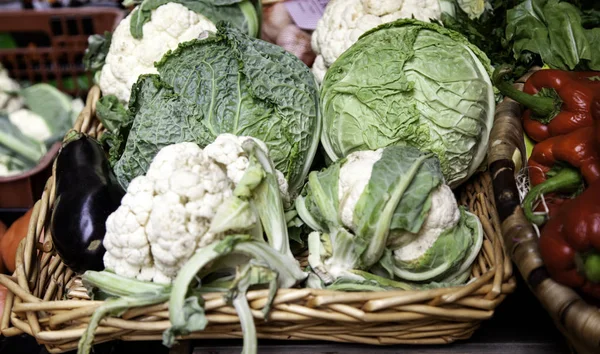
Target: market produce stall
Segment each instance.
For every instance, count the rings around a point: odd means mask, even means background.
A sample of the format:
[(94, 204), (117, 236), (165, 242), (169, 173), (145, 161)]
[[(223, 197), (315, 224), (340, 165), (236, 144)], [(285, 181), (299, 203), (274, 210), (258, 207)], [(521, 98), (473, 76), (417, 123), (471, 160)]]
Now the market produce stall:
[[(111, 31), (92, 34), (81, 60), (92, 82), (83, 108), (75, 108), (68, 98), (46, 83), (7, 92), (7, 107), (22, 96), (26, 109), (36, 112), (35, 98), (46, 103), (39, 115), (47, 114), (49, 137), (13, 138), (27, 134), (25, 119), (7, 111), (0, 148), (11, 148), (5, 168), (19, 177), (31, 172), (52, 141), (51, 173), (25, 215), (8, 229), (7, 247), (0, 253), (11, 275), (0, 275), (0, 284), (8, 290), (0, 325), (3, 336), (31, 335), (50, 352), (89, 353), (94, 344), (115, 340), (136, 341), (160, 340), (168, 348), (186, 340), (243, 338), (243, 353), (257, 353), (257, 339), (317, 340), (375, 345), (436, 345), (467, 341), (516, 288), (511, 256), (534, 291), (542, 283), (566, 294), (563, 298), (536, 292), (570, 342), (580, 352), (594, 352), (598, 262), (595, 248), (595, 181), (600, 172), (595, 127), (599, 63), (596, 43), (599, 10), (593, 4), (538, 0), (497, 2), (434, 1), (411, 4), (362, 1), (284, 2), (269, 5), (256, 1), (155, 1), (125, 2), (126, 13)], [(536, 256), (538, 241), (530, 224), (539, 225), (541, 258)], [(59, 111), (46, 109), (50, 101), (63, 102)]]

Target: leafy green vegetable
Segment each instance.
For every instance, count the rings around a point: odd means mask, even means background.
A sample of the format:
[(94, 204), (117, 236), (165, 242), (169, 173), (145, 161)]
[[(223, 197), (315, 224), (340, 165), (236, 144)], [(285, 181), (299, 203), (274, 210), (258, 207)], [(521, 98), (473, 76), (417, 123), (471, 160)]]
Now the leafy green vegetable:
[(95, 34), (88, 37), (88, 47), (85, 52), (83, 59), (84, 66), (87, 71), (96, 71), (101, 70), (105, 62), (106, 57), (110, 47), (112, 36), (112, 32), (107, 32), (103, 33), (105, 35)]
[[(133, 87), (129, 108), (130, 113), (134, 118), (127, 139), (114, 140), (113, 148), (110, 152), (110, 160), (114, 163), (118, 154), (117, 148), (123, 148), (119, 142), (127, 141), (122, 154), (114, 165), (114, 171), (121, 185), (125, 188), (134, 177), (145, 174), (153, 158), (160, 149), (171, 144), (183, 142), (195, 142), (206, 145), (212, 137), (205, 126), (200, 123), (203, 112), (193, 103), (185, 102), (183, 98), (175, 94), (172, 88), (161, 80), (158, 75), (149, 74), (141, 76)], [(125, 130), (118, 133), (125, 134)]]
[[(224, 23), (218, 25), (218, 34), (203, 40), (196, 40), (181, 44), (177, 50), (167, 53), (156, 66), (160, 76), (142, 76), (133, 87), (129, 107), (130, 114), (133, 120), (131, 134), (125, 129), (113, 138), (113, 147), (110, 153), (112, 161), (118, 160), (114, 167), (119, 180), (125, 188), (134, 177), (144, 174), (151, 160), (161, 147), (178, 142), (191, 141), (205, 147), (219, 134), (228, 132), (237, 135), (252, 136), (265, 142), (276, 168), (284, 173), (289, 182), (292, 195), (302, 187), (316, 151), (320, 132), (320, 116), (318, 112), (318, 92), (314, 78), (306, 66), (298, 59), (280, 47), (248, 36)], [(126, 140), (126, 146), (121, 154), (120, 148)]]
[[(600, 70), (600, 28), (584, 29), (581, 10), (571, 4), (557, 0), (527, 0), (507, 12), (506, 39), (513, 42), (514, 57), (518, 57), (528, 53), (540, 55), (543, 62), (552, 68), (567, 70)], [(586, 17), (587, 25), (591, 21), (597, 21), (598, 17), (593, 16), (594, 12), (586, 11)]]
[(490, 79), (491, 67), (487, 56), (459, 34), (438, 25), (412, 20), (399, 20), (379, 27), (366, 33), (331, 66), (324, 79), (321, 94), (321, 102), (324, 122), (321, 140), (327, 154), (333, 161), (359, 150), (372, 150), (393, 145), (409, 145), (435, 153), (441, 161), (441, 167), (448, 184), (453, 187), (464, 181), (476, 171), (486, 155), (489, 133), (492, 127), (495, 102), (493, 87)]
[(130, 25), (130, 30), (133, 37), (139, 39), (143, 37), (143, 25), (151, 20), (151, 11), (163, 5), (171, 2), (180, 4), (197, 13), (201, 14), (214, 23), (225, 21), (229, 22), (243, 32), (248, 34), (253, 37), (258, 37), (260, 33), (260, 4), (256, 8), (250, 0), (144, 0), (132, 14)]
[(472, 18), (457, 5), (457, 0), (450, 0), (448, 6), (452, 6), (452, 11), (442, 13), (441, 21), (445, 27), (463, 34), (469, 41), (483, 51), (490, 59), (493, 66), (504, 64), (510, 64), (518, 68), (515, 73), (516, 78), (524, 74), (531, 64), (531, 58), (526, 56), (515, 59), (510, 44), (505, 38), (505, 31), (507, 23), (506, 11), (519, 4), (522, 0), (493, 0), (489, 2), (491, 10), (485, 12), (478, 18)]
[(100, 98), (96, 105), (96, 114), (103, 125), (109, 132), (113, 132), (128, 124), (130, 119), (126, 109), (116, 96), (112, 95), (108, 95)]

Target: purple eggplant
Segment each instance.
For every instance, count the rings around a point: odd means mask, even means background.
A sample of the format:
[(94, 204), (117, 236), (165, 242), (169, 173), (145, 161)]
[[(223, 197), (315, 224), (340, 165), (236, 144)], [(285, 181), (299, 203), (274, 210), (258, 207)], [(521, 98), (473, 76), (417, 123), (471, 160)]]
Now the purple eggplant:
[(56, 163), (56, 198), (51, 218), (51, 232), (54, 245), (63, 262), (72, 270), (77, 273), (82, 273), (88, 270), (104, 270), (103, 257), (105, 251), (102, 242), (106, 232), (106, 218), (118, 208), (125, 192), (118, 182), (111, 168), (107, 157), (102, 147), (98, 141), (81, 133), (73, 133), (66, 141), (59, 153)]

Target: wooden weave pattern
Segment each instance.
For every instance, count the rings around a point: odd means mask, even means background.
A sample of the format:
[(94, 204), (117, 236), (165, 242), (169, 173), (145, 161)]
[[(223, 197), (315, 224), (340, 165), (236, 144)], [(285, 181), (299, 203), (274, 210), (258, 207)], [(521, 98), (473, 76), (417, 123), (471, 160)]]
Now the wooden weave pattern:
[[(495, 198), (502, 225), (501, 231), (513, 259), (532, 291), (554, 320), (558, 327), (579, 354), (587, 354), (600, 353), (600, 312), (598, 307), (586, 303), (575, 291), (552, 280), (545, 269), (538, 247), (538, 240), (533, 228), (526, 218), (521, 207), (515, 179), (516, 168), (513, 160), (514, 156), (526, 157), (521, 120), (522, 107), (510, 98), (506, 98), (497, 106), (494, 128), (491, 134), (488, 155), (489, 168), (492, 175)], [(522, 91), (523, 84), (530, 75), (539, 68), (534, 69), (518, 81), (514, 86)]]
[[(474, 265), (470, 282), (465, 286), (418, 291), (398, 291), (351, 293), (309, 289), (280, 289), (277, 294), (267, 323), (261, 311), (267, 300), (267, 291), (252, 291), (247, 294), (256, 321), (259, 338), (295, 340), (320, 340), (384, 345), (389, 344), (443, 344), (470, 337), (482, 320), (492, 317), (494, 310), (515, 287), (510, 260), (500, 234), (500, 223), (492, 197), (492, 181), (489, 174), (485, 173), (474, 177), (461, 191), (459, 202), (480, 218), (485, 234), (482, 250)], [(89, 300), (79, 278), (65, 266), (54, 252), (49, 227), (49, 217), (55, 197), (54, 178), (49, 178), (42, 199), (35, 204), (27, 237), (20, 244), (17, 256), (17, 269), (13, 276), (0, 276), (0, 283), (9, 289), (1, 322), (2, 335), (10, 336), (28, 332), (53, 353), (64, 352), (75, 348), (93, 312), (102, 302)], [(161, 339), (161, 333), (170, 326), (167, 303), (159, 305), (130, 310), (119, 318), (105, 318), (97, 330), (96, 343), (117, 339), (137, 341)], [(181, 338), (240, 338), (242, 334), (235, 310), (226, 303), (221, 293), (205, 294), (205, 309), (209, 324), (206, 330)], [(100, 88), (94, 87), (89, 94), (85, 108), (73, 128), (96, 138), (104, 129), (94, 115), (96, 103), (100, 96)]]

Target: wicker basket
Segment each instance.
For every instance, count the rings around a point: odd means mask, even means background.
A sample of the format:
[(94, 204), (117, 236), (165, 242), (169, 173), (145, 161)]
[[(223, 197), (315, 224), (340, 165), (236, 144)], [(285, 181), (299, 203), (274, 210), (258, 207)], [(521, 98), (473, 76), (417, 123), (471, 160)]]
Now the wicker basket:
[[(259, 338), (295, 340), (320, 340), (381, 345), (392, 344), (443, 344), (470, 337), (479, 326), (481, 321), (492, 317), (494, 310), (515, 287), (511, 263), (500, 235), (500, 225), (492, 197), (491, 177), (488, 173), (476, 176), (463, 188), (459, 202), (466, 206), (480, 218), (485, 232), (483, 248), (474, 265), (470, 282), (465, 286), (419, 291), (402, 291), (351, 293), (309, 289), (282, 289), (278, 291), (269, 320), (265, 322), (260, 310), (267, 299), (267, 291), (252, 291), (247, 294), (256, 320)], [(53, 353), (63, 352), (75, 348), (93, 312), (102, 302), (88, 300), (79, 278), (65, 266), (54, 252), (48, 226), (50, 213), (55, 196), (54, 179), (49, 178), (42, 199), (35, 204), (28, 234), (19, 247), (17, 255), (17, 270), (13, 276), (0, 276), (0, 283), (9, 289), (1, 324), (3, 336), (14, 336), (24, 332), (33, 336)], [(117, 339), (136, 341), (161, 339), (161, 333), (170, 326), (167, 303), (159, 305), (130, 310), (120, 318), (105, 318), (97, 332), (96, 343)], [(205, 294), (206, 314), (209, 324), (205, 331), (192, 334), (181, 339), (202, 338), (240, 338), (242, 333), (234, 308), (227, 305), (221, 293)], [(95, 86), (90, 92), (86, 106), (76, 122), (74, 129), (97, 137), (103, 129), (94, 115), (95, 105), (100, 96), (100, 90)]]
[[(559, 329), (579, 354), (600, 353), (600, 312), (598, 307), (586, 303), (575, 291), (552, 280), (546, 270), (539, 252), (537, 236), (532, 226), (525, 217), (521, 206), (515, 178), (515, 165), (512, 157), (519, 156), (524, 167), (526, 158), (521, 119), (522, 107), (510, 98), (506, 98), (497, 108), (494, 127), (492, 131), (488, 156), (490, 173), (493, 177), (493, 186), (498, 213), (502, 223), (501, 231), (512, 258), (527, 283), (535, 295), (554, 320)], [(515, 87), (522, 90), (523, 84), (531, 74), (540, 68), (536, 68), (515, 83)]]

